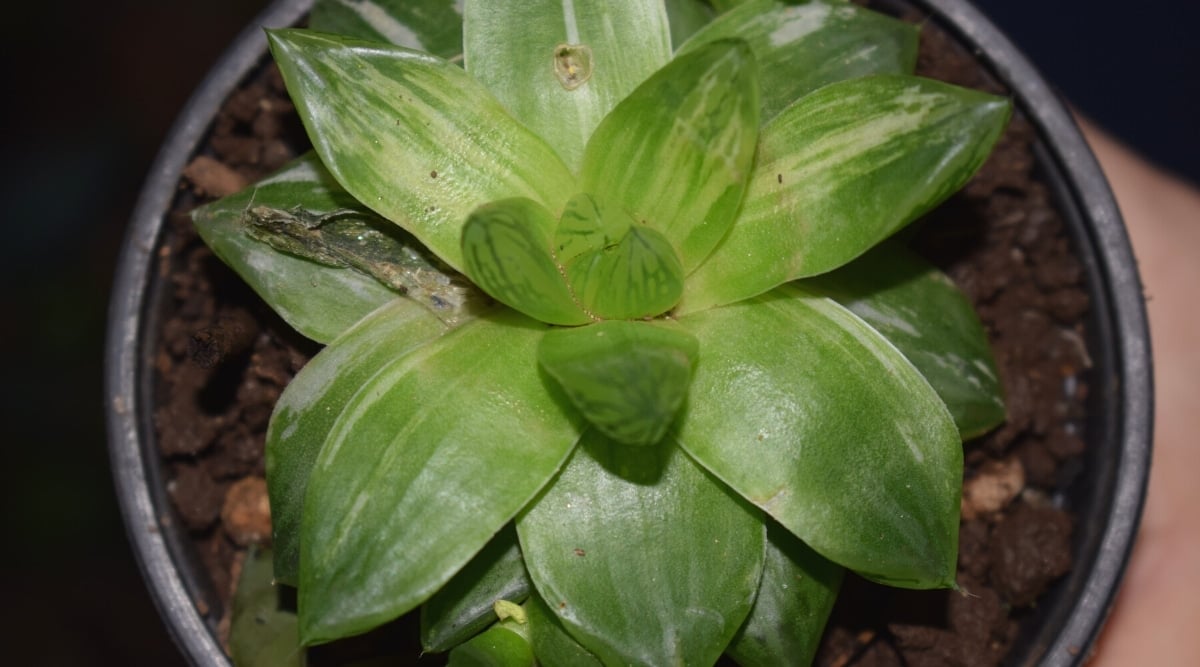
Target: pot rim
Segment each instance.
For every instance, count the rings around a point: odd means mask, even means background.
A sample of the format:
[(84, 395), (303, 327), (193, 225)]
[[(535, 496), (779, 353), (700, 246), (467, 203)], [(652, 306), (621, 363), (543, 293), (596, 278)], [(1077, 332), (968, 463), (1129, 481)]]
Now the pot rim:
[[(1118, 462), (1104, 498), (1112, 497), (1105, 525), (1095, 540), (1096, 553), (1076, 591), (1078, 599), (1058, 636), (1028, 654), (1024, 662), (1055, 666), (1082, 664), (1110, 611), (1134, 542), (1148, 484), (1153, 420), (1153, 392), (1150, 341), (1142, 289), (1129, 239), (1108, 183), (1079, 129), (1064, 104), (1023, 54), (967, 0), (909, 0), (913, 5), (939, 15), (944, 27), (976, 51), (976, 55), (1001, 79), (1038, 131), (1050, 157), (1069, 178), (1070, 197), (1090, 223), (1081, 241), (1092, 248), (1095, 264), (1089, 268), (1101, 279), (1095, 289), (1105, 290), (1108, 307), (1101, 324), (1114, 328), (1112, 378), (1103, 378), (1123, 412), (1112, 417)], [(186, 104), (150, 170), (133, 213), (119, 258), (109, 309), (105, 354), (105, 395), (111, 467), (127, 533), (152, 596), (177, 644), (193, 664), (226, 665), (230, 662), (198, 609), (164, 534), (166, 527), (147, 479), (154, 464), (152, 405), (143, 381), (154, 360), (138, 344), (153, 333), (145, 330), (156, 248), (183, 169), (223, 101), (268, 51), (262, 27), (290, 27), (307, 13), (313, 0), (275, 0), (236, 38)]]

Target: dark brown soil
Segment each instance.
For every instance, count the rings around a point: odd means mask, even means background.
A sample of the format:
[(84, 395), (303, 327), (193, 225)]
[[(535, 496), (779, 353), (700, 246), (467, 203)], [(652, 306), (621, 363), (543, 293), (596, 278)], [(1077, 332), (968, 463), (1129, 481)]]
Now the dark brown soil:
[[(1009, 420), (1000, 429), (967, 445), (959, 576), (963, 592), (914, 592), (883, 588), (849, 576), (816, 661), (820, 665), (899, 665), (916, 666), (993, 665), (1002, 662), (1030, 609), (1045, 588), (1070, 568), (1071, 517), (1050, 501), (1066, 486), (1085, 443), (1079, 428), (1087, 385), (1080, 379), (1089, 365), (1082, 320), (1088, 306), (1080, 268), (1046, 186), (1034, 174), (1031, 127), (1018, 114), (989, 162), (971, 184), (918, 226), (915, 245), (946, 270), (975, 303), (992, 341), (1007, 393)], [(160, 256), (170, 292), (160, 332), (156, 424), (177, 520), (185, 526), (213, 584), (216, 598), (197, 602), (216, 623), (223, 618), (245, 545), (264, 539), (263, 437), (272, 406), (285, 385), (318, 348), (290, 331), (197, 238), (186, 212), (198, 204), (234, 191), (276, 168), (308, 147), (275, 69), (267, 66), (225, 104), (203, 152), (187, 169)], [(932, 25), (926, 25), (919, 68), (923, 75), (1003, 93), (971, 59)]]

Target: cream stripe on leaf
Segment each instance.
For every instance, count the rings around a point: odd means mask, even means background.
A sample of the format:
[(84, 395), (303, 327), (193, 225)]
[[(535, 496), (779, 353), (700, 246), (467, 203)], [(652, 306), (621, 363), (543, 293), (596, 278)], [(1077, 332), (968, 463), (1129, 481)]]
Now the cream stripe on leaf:
[(453, 64), (439, 58), (393, 46), (292, 29), (268, 31), (271, 47), (308, 134), (326, 167), (346, 190), (368, 207), (407, 230), (454, 269), (462, 271), (461, 229), (469, 213), (482, 204), (504, 198), (527, 197), (557, 213), (576, 190), (573, 177), (547, 144), (511, 117), (478, 82)]
[(403, 47), (426, 52), (450, 60), (460, 58), (462, 53), (462, 17), (456, 0), (315, 0), (309, 19), (309, 27), (317, 31), (391, 43)]

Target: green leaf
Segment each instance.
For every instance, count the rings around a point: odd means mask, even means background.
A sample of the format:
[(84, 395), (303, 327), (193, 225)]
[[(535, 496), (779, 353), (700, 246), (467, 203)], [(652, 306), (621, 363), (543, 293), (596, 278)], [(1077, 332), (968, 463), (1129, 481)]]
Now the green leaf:
[(591, 429), (554, 484), (518, 519), (517, 526), (529, 573), (538, 591), (574, 638), (608, 664), (713, 664), (750, 610), (760, 577), (765, 532), (761, 516), (700, 469), (670, 439), (654, 447), (627, 447), (608, 440)]
[(712, 473), (769, 514), (823, 556), (876, 581), (912, 589), (954, 586), (962, 464), (961, 440), (946, 407), (919, 372), (877, 332), (837, 303), (790, 285), (750, 300), (680, 318), (680, 324), (697, 337), (704, 353), (696, 369), (685, 410), (677, 423), (679, 443)]
[(606, 204), (617, 205), (633, 222), (662, 232), (678, 253), (686, 275), (704, 259), (733, 223), (752, 166), (759, 123), (758, 73), (752, 53), (744, 42), (724, 41), (704, 46), (673, 60), (630, 94), (601, 123), (589, 141), (580, 177), (581, 188)]
[(544, 322), (563, 325), (587, 324), (591, 319), (576, 301), (551, 253), (550, 229), (555, 223), (552, 214), (539, 204), (529, 199), (515, 198), (489, 203), (472, 212), (462, 230), (462, 251), (467, 275), (486, 292), (498, 300), (523, 313)]
[(535, 655), (540, 664), (549, 666), (560, 665), (575, 667), (602, 667), (602, 663), (569, 635), (557, 617), (535, 591), (530, 597), (525, 606), (529, 628), (530, 641), (533, 646)]
[(982, 434), (1001, 423), (1005, 417), (1003, 391), (985, 332), (970, 302), (947, 277), (930, 264), (897, 243), (886, 243), (840, 269), (806, 281), (805, 286), (831, 297), (852, 311), (878, 331), (902, 352), (925, 377), (948, 407), (963, 438), (968, 439)]
[(577, 189), (571, 174), (546, 143), (512, 119), (479, 83), (461, 69), (441, 59), (399, 47), (294, 29), (267, 31), (271, 47), (307, 132), (324, 164), (348, 192), (376, 212), (403, 227), (454, 269), (462, 271), (461, 230), (468, 214), (484, 203), (511, 197), (528, 197), (557, 212)]
[(672, 308), (678, 301), (683, 289), (683, 271), (675, 252), (665, 237), (654, 229), (631, 224), (624, 236), (614, 244), (585, 253), (564, 268), (567, 279), (576, 298), (592, 316), (605, 319), (632, 319), (656, 316)]
[(689, 312), (754, 296), (784, 282), (829, 271), (849, 262), (950, 195), (965, 183), (985, 159), (1008, 119), (1012, 104), (1004, 99), (930, 80), (900, 75), (880, 75), (832, 84), (804, 97), (763, 128), (756, 165), (738, 221), (703, 266), (689, 277), (679, 312)]
[(448, 663), (449, 667), (532, 667), (535, 663), (532, 648), (528, 640), (523, 636), (504, 624), (496, 624), (480, 635), (450, 651)]
[(300, 209), (319, 215), (341, 210), (367, 211), (337, 184), (312, 153), (293, 162), (274, 175), (240, 192), (194, 210), (192, 217), (200, 236), (219, 258), (233, 269), (273, 309), (290, 325), (302, 334), (320, 343), (327, 343), (379, 306), (397, 298), (397, 294), (372, 278), (352, 269), (327, 266), (280, 251), (251, 237), (247, 232), (245, 221), (251, 207), (282, 211)]
[(359, 633), (395, 618), (426, 600), (455, 574), (517, 513), (558, 470), (578, 438), (580, 418), (543, 380), (536, 363), (536, 346), (546, 328), (508, 309), (477, 319), (382, 367), (349, 402), (332, 428), (308, 483), (303, 524), (299, 607), (302, 641), (308, 645)]
[(685, 396), (698, 350), (695, 338), (677, 328), (646, 322), (609, 321), (578, 328), (553, 330), (545, 335), (538, 348), (538, 361), (563, 387), (567, 395), (588, 420), (605, 435), (621, 443), (633, 445), (650, 445), (659, 441), (676, 415)]
[(711, 20), (715, 11), (701, 0), (666, 0), (665, 5), (669, 21), (672, 46), (676, 49)]
[(405, 299), (397, 297), (349, 329), (313, 358), (288, 385), (275, 406), (266, 436), (265, 460), (272, 519), (275, 577), (281, 582), (296, 586), (299, 580), (301, 524), (304, 513), (304, 501), (311, 471), (335, 421), (360, 387), (388, 363), (444, 334), (449, 328), (424, 308)]
[(808, 665), (813, 661), (842, 580), (843, 569), (818, 555), (776, 522), (770, 521), (767, 527), (768, 540), (762, 578), (754, 606), (748, 618), (726, 652), (744, 667)]
[(837, 0), (815, 0), (798, 5), (786, 4), (777, 0), (751, 0), (724, 14), (694, 35), (679, 51), (684, 54), (716, 40), (739, 38), (749, 42), (760, 66), (763, 121), (772, 119), (787, 106), (804, 95), (830, 83), (869, 75), (887, 73), (912, 74), (916, 63), (919, 27)]
[(532, 587), (526, 573), (515, 530), (510, 525), (500, 533), (458, 573), (421, 607), (421, 642), (425, 651), (437, 653), (449, 650), (484, 629), (497, 618), (492, 608), (496, 600), (520, 601), (528, 596)]
[(473, 1), (466, 3), (464, 25), (467, 70), (523, 123), (550, 143), (570, 168), (578, 168), (588, 138), (607, 113), (645, 79), (669, 61), (671, 52), (667, 19), (661, 0), (515, 0), (483, 2)]
[(296, 612), (280, 607), (279, 590), (273, 579), (271, 550), (252, 549), (246, 554), (234, 596), (230, 626), (229, 649), (236, 667), (302, 667), (305, 663), (305, 650), (299, 645)]
[(384, 42), (432, 54), (449, 60), (462, 56), (462, 18), (455, 0), (316, 0), (310, 13), (309, 26), (313, 30)]

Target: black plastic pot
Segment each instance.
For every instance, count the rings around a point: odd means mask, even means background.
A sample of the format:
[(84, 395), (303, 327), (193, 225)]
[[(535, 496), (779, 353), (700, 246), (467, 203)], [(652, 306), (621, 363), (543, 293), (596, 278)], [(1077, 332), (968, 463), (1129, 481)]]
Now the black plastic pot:
[[(1079, 518), (1074, 537), (1075, 568), (1039, 601), (1037, 612), (1010, 659), (1011, 664), (1073, 665), (1083, 663), (1112, 605), (1136, 532), (1148, 480), (1153, 409), (1149, 338), (1141, 288), (1128, 238), (1112, 195), (1096, 161), (1065, 107), (1028, 61), (975, 8), (961, 0), (914, 0), (912, 4), (969, 48), (1011, 92), (1018, 107), (1039, 130), (1038, 167), (1053, 187), (1084, 268), (1091, 301), (1089, 352), (1092, 359), (1084, 473), (1065, 502)], [(155, 309), (162, 281), (153, 269), (164, 221), (183, 168), (197, 148), (223, 100), (267, 54), (262, 28), (295, 24), (307, 11), (313, 0), (277, 0), (237, 39), (188, 103), (151, 170), (127, 232), (112, 296), (106, 352), (106, 390), (111, 461), (128, 532), (152, 595), (181, 650), (197, 665), (229, 665), (216, 639), (214, 624), (196, 606), (207, 585), (193, 561), (185, 531), (171, 518), (153, 426), (153, 360), (159, 320)]]

